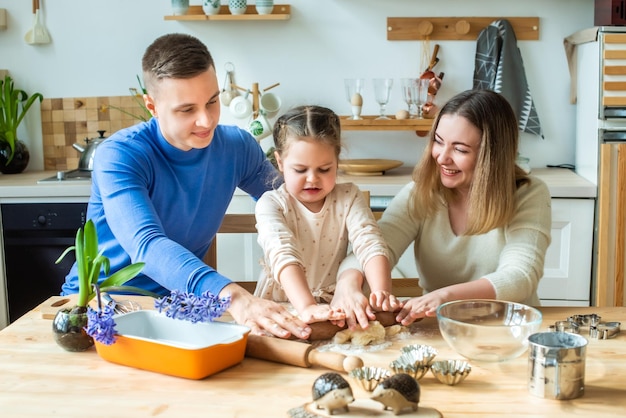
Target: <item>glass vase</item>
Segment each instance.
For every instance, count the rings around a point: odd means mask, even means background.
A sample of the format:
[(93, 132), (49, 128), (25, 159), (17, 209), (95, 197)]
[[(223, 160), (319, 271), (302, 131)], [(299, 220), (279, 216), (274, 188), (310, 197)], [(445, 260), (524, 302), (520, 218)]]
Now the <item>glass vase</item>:
[(5, 142), (0, 142), (0, 172), (4, 174), (18, 174), (23, 172), (26, 168), (29, 162), (30, 154), (28, 149), (24, 142), (17, 140), (15, 146), (13, 157), (11, 161), (7, 163), (10, 156), (11, 150), (9, 144)]
[(87, 309), (83, 307), (76, 307), (59, 310), (56, 314), (52, 324), (53, 335), (56, 343), (64, 349), (71, 352), (79, 352), (87, 350), (94, 345), (93, 338), (86, 333), (85, 328), (88, 324)]

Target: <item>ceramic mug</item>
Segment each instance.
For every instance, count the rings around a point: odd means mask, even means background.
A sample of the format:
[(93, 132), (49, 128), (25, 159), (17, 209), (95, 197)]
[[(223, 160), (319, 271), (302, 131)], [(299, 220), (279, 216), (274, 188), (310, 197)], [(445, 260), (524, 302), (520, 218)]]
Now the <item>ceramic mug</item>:
[(265, 115), (268, 119), (276, 116), (281, 106), (281, 99), (276, 95), (272, 93), (265, 93), (260, 96), (259, 105), (260, 109)]
[(274, 6), (274, 0), (256, 0), (255, 6), (256, 10), (259, 15), (271, 14), (273, 10)]
[(230, 13), (234, 15), (241, 15), (246, 13), (247, 5), (247, 0), (229, 0), (228, 5)]
[(171, 0), (171, 5), (173, 12), (174, 15), (185, 15), (187, 12), (189, 8), (189, 0)]
[(255, 138), (258, 141), (272, 134), (272, 127), (269, 122), (266, 116), (261, 113), (258, 117), (252, 120), (249, 125), (248, 130)]
[(252, 104), (248, 98), (248, 93), (244, 96), (237, 96), (232, 99), (229, 106), (229, 110), (235, 118), (242, 119), (249, 117), (252, 113), (253, 109)]
[(207, 15), (212, 15), (219, 14), (221, 4), (221, 0), (203, 0), (202, 5), (203, 10), (206, 16)]

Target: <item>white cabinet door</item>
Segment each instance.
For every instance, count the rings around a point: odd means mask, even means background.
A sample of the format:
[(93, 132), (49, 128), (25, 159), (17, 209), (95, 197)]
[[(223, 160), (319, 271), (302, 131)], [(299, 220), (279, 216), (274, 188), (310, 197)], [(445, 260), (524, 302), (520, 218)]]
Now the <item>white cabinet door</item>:
[(558, 306), (562, 305), (577, 306), (589, 306), (591, 283), (594, 213), (595, 201), (591, 199), (556, 199), (552, 200), (552, 241), (547, 251), (544, 269), (544, 275), (539, 284), (538, 293), (543, 306)]
[[(218, 234), (217, 239), (217, 254), (218, 266), (217, 270), (223, 275), (234, 281), (257, 281), (260, 274), (260, 261), (262, 257), (262, 251), (257, 242), (257, 234), (234, 234)], [(234, 196), (227, 211), (229, 213), (254, 213), (255, 201), (247, 194)]]

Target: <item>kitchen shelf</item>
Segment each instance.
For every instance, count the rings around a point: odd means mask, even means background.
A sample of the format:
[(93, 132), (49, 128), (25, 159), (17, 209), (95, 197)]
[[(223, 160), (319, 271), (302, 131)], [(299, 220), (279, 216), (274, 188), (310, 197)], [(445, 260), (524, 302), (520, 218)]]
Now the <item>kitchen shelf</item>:
[(389, 119), (375, 119), (379, 116), (362, 116), (363, 120), (355, 120), (347, 119), (351, 116), (344, 116), (346, 115), (340, 117), (341, 128), (345, 131), (360, 130), (387, 131), (407, 131), (405, 130), (415, 131), (420, 135), (426, 135), (430, 130), (434, 119), (421, 118), (411, 119), (397, 119), (391, 115)]
[(248, 5), (245, 14), (237, 15), (232, 15), (226, 5), (221, 5), (219, 14), (211, 15), (206, 15), (201, 6), (190, 6), (187, 14), (183, 15), (172, 15), (164, 16), (164, 20), (193, 21), (231, 21), (286, 20), (290, 19), (291, 6), (284, 4), (275, 4), (272, 13), (261, 15), (257, 13), (255, 5)]

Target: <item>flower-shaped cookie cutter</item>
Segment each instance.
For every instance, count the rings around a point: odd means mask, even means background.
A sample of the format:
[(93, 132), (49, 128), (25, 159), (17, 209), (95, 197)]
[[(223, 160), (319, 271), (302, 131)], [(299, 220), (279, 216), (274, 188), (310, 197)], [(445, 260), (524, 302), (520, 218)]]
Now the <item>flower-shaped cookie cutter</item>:
[(589, 331), (589, 337), (596, 339), (608, 339), (613, 338), (619, 334), (621, 323), (616, 321), (602, 322), (602, 317), (594, 313), (592, 314), (583, 314), (573, 315), (562, 321), (556, 321), (554, 325), (549, 326), (550, 331), (567, 332), (579, 334), (582, 327), (588, 327)]

